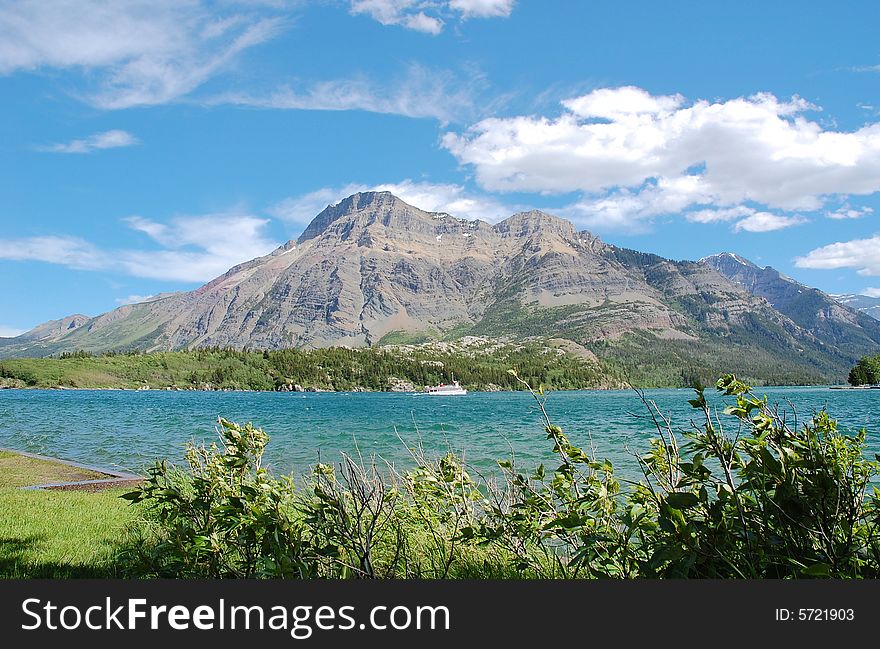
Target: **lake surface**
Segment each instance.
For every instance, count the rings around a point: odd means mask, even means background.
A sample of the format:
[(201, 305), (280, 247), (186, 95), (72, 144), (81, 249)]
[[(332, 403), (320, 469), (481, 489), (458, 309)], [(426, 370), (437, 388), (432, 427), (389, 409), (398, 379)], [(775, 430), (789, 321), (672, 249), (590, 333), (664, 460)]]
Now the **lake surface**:
[[(555, 460), (542, 429), (541, 415), (530, 395), (522, 393), (472, 393), (462, 397), (440, 397), (393, 393), (296, 393), (0, 390), (0, 446), (112, 468), (138, 470), (162, 457), (180, 463), (187, 440), (216, 440), (215, 423), (218, 416), (263, 427), (271, 436), (266, 462), (277, 472), (301, 472), (317, 461), (338, 462), (341, 452), (379, 455), (401, 467), (413, 464), (406, 448), (420, 442), (426, 450), (436, 454), (451, 448), (464, 453), (469, 463), (484, 470), (495, 468), (495, 460), (515, 455), (523, 469)], [(573, 442), (589, 448), (591, 438), (597, 457), (611, 459), (620, 475), (635, 478), (638, 469), (632, 453), (642, 453), (656, 433), (634, 391), (572, 391), (549, 393), (546, 406), (552, 421), (563, 428)], [(847, 431), (867, 427), (871, 452), (880, 452), (880, 390), (833, 390), (823, 387), (774, 387), (755, 390), (791, 414), (790, 400), (802, 420), (825, 405)], [(672, 418), (675, 429), (686, 429), (696, 413), (687, 403), (693, 394), (691, 390), (650, 390), (645, 394)], [(706, 392), (719, 406), (726, 402), (711, 389)]]

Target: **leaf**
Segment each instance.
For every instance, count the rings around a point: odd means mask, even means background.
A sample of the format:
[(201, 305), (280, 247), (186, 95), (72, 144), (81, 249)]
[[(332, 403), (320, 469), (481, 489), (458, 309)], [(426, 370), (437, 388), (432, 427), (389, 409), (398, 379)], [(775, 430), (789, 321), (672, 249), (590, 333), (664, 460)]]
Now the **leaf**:
[(666, 501), (669, 506), (678, 509), (685, 509), (693, 506), (699, 503), (699, 499), (696, 494), (689, 492), (675, 492), (667, 495)]
[(761, 456), (762, 462), (766, 470), (772, 475), (777, 476), (781, 476), (783, 469), (783, 465), (772, 453), (766, 446), (761, 448), (760, 454)]
[(551, 529), (555, 527), (559, 527), (565, 529), (571, 529), (579, 527), (583, 525), (584, 519), (576, 513), (569, 513), (568, 515), (562, 516), (550, 521), (543, 526), (544, 529)]
[(700, 409), (704, 408), (707, 404), (704, 393), (704, 389), (702, 386), (694, 389), (697, 395), (695, 399), (688, 400), (688, 402), (692, 407), (696, 409)]
[(829, 577), (831, 574), (831, 566), (824, 563), (817, 563), (812, 565), (804, 567), (801, 571), (802, 575), (813, 577)]

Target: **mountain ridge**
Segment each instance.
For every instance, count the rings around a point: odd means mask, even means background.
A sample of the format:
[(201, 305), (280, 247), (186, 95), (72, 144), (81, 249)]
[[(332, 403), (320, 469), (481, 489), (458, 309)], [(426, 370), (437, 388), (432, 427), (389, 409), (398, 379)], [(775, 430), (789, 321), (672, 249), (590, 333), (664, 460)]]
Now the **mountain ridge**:
[[(26, 335), (0, 342), (0, 357), (56, 354), (63, 351), (162, 350), (215, 346), (263, 349), (373, 346), (390, 337), (441, 339), (468, 334), (494, 336), (543, 336), (572, 340), (623, 374), (661, 376), (678, 383), (721, 369), (820, 381), (836, 378), (857, 354), (879, 341), (850, 308), (834, 303), (851, 320), (849, 330), (808, 326), (776, 307), (758, 289), (726, 276), (710, 260), (678, 261), (610, 245), (587, 231), (578, 231), (571, 222), (537, 210), (520, 212), (494, 224), (419, 209), (386, 192), (362, 192), (322, 209), (296, 240), (290, 240), (267, 255), (241, 264), (193, 291), (165, 295), (81, 321), (71, 330), (43, 329), (51, 334), (35, 339)], [(750, 262), (741, 265), (754, 273), (765, 272)]]
[(840, 295), (831, 295), (835, 300), (844, 305), (867, 314), (875, 319), (880, 320), (880, 297), (876, 297), (860, 294), (844, 294)]
[(765, 298), (773, 307), (786, 315), (803, 328), (825, 341), (829, 342), (854, 355), (873, 346), (880, 349), (880, 322), (866, 314), (843, 304), (832, 296), (788, 277), (770, 266), (761, 267), (732, 253), (718, 253), (702, 260), (753, 294)]

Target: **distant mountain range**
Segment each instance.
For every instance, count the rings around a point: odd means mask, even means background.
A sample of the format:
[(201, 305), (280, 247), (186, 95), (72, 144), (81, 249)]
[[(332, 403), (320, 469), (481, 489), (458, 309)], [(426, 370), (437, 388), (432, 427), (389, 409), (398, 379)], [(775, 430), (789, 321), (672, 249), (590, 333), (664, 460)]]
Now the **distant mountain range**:
[(822, 341), (852, 355), (860, 355), (877, 343), (880, 324), (876, 319), (835, 297), (791, 279), (769, 266), (763, 268), (733, 253), (720, 253), (701, 260), (744, 288), (754, 295), (765, 298), (772, 306)]
[(0, 339), (0, 357), (53, 355), (63, 351), (162, 350), (210, 346), (265, 349), (293, 347), (360, 346), (447, 339), (466, 336), (566, 338), (598, 359), (612, 372), (646, 384), (675, 385), (733, 370), (754, 380), (779, 383), (841, 381), (857, 357), (880, 349), (880, 322), (834, 298), (727, 252), (697, 262), (677, 261), (609, 245), (565, 220), (537, 211), (518, 213), (494, 225), (419, 209), (386, 192), (357, 193), (319, 213), (299, 238), (267, 255), (240, 265), (194, 291), (164, 295), (145, 303), (128, 305), (93, 318), (77, 315), (48, 323), (16, 338)]
[(873, 297), (857, 294), (832, 295), (832, 297), (840, 303), (862, 312), (876, 319), (880, 320), (880, 297)]

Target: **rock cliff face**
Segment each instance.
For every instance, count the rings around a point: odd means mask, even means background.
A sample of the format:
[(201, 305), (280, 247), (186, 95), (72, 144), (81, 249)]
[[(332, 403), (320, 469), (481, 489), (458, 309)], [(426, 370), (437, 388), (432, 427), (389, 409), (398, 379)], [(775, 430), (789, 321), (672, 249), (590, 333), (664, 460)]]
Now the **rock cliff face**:
[(774, 308), (784, 314), (801, 327), (827, 344), (831, 344), (850, 354), (858, 354), (860, 350), (880, 347), (880, 322), (866, 314), (819, 290), (805, 285), (790, 278), (769, 266), (763, 268), (732, 253), (720, 253), (701, 260), (741, 286), (754, 295), (765, 298)]
[(843, 350), (821, 326), (807, 326), (787, 311), (789, 287), (780, 288), (752, 264), (729, 265), (725, 259), (681, 263), (608, 245), (588, 232), (577, 232), (572, 223), (538, 211), (520, 213), (494, 225), (421, 210), (384, 191), (356, 194), (320, 212), (296, 241), (290, 241), (267, 256), (241, 264), (195, 291), (162, 296), (149, 302), (125, 306), (92, 319), (77, 316), (48, 324), (0, 345), (0, 356), (53, 354), (60, 351), (126, 349), (157, 350), (209, 346), (267, 349), (293, 347), (354, 346), (471, 334), (556, 337), (589, 346), (639, 336), (684, 345), (741, 336), (745, 330), (757, 332), (758, 342), (773, 339), (771, 355), (798, 350), (821, 355), (818, 367), (839, 369), (874, 338), (850, 309), (832, 301), (825, 319), (839, 319), (854, 327)]

